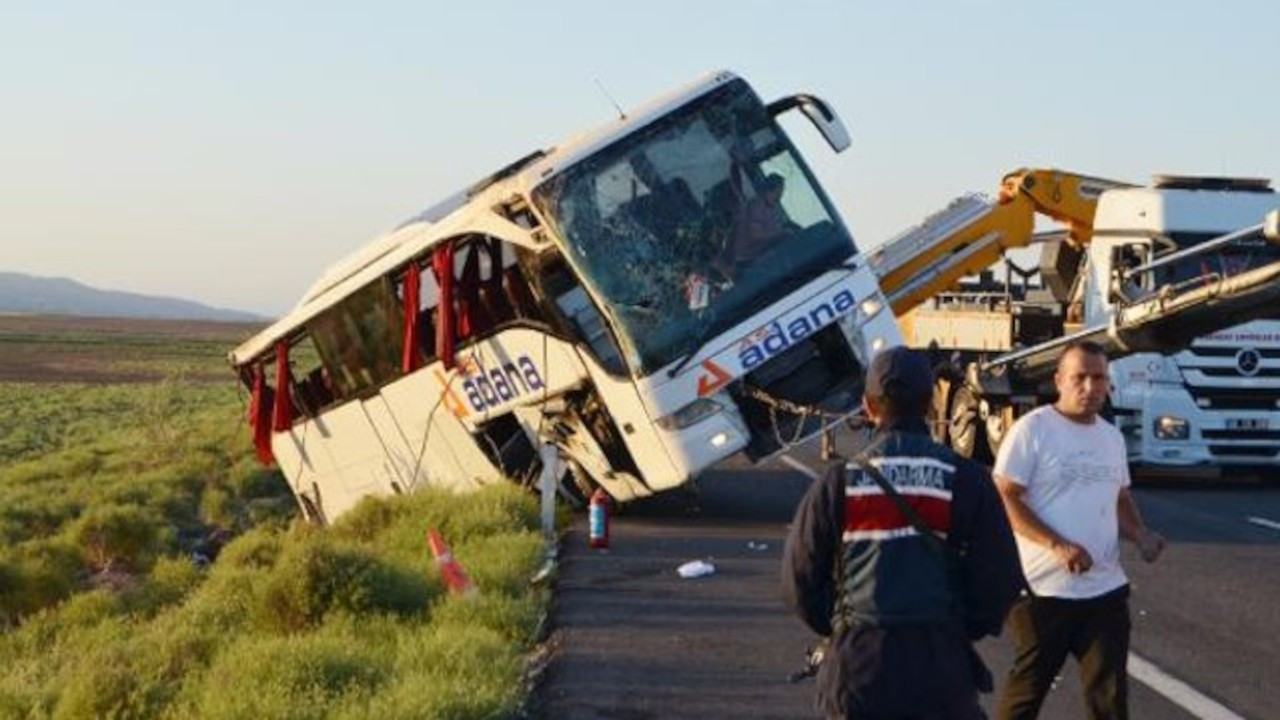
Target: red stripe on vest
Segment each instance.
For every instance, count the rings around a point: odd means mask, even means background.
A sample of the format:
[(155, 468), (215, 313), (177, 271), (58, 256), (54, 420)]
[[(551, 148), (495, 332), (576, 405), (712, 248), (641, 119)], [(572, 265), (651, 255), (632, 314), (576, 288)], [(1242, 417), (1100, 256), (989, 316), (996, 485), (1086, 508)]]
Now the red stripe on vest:
[[(893, 500), (882, 494), (849, 496), (845, 498), (845, 532), (898, 530), (912, 527), (910, 522), (895, 505)], [(950, 500), (924, 495), (911, 495), (900, 491), (903, 498), (916, 512), (932, 530), (945, 533), (950, 531)]]

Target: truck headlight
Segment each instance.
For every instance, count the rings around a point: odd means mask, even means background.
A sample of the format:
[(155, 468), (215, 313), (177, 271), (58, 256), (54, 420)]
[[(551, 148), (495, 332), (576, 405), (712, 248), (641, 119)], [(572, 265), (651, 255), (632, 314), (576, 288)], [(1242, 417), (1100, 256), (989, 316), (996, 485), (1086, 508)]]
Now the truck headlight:
[(1186, 419), (1174, 416), (1158, 416), (1153, 423), (1153, 431), (1156, 438), (1166, 440), (1185, 440), (1189, 438), (1190, 424)]
[(659, 427), (668, 430), (677, 430), (686, 428), (721, 411), (724, 407), (715, 400), (708, 398), (699, 398), (672, 413), (657, 420)]

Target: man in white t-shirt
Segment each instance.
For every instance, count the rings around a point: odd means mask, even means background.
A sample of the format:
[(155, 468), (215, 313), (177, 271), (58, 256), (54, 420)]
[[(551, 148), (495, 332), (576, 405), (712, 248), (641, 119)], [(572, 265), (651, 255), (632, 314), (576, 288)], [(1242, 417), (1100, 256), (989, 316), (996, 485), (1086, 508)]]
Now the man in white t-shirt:
[(993, 471), (1014, 531), (1022, 566), (1030, 591), (1016, 603), (1007, 620), (1015, 646), (1015, 660), (998, 706), (999, 720), (1034, 718), (1068, 653), (1078, 660), (1089, 718), (1127, 718), (1127, 659), (1130, 628), (1127, 579), (1119, 563), (1119, 538), (1137, 543), (1144, 561), (1155, 562), (1166, 544), (1162, 536), (1146, 528), (1131, 493), (1125, 443), (1118, 429), (1097, 415), (1109, 393), (1106, 353), (1097, 344), (1085, 342), (1069, 345), (1060, 359), (1054, 380), (1060, 397), (1054, 405), (1041, 406), (1017, 421), (1002, 444)]

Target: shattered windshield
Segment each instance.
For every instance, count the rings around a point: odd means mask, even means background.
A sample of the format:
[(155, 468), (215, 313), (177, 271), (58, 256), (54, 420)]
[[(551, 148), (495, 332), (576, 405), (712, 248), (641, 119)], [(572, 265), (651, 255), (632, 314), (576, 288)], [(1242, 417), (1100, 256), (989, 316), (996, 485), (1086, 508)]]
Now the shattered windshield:
[(533, 197), (574, 265), (600, 297), (622, 334), (632, 369), (648, 373), (665, 366), (853, 254), (853, 242), (792, 145), (749, 87), (738, 79), (582, 161), (537, 188)]

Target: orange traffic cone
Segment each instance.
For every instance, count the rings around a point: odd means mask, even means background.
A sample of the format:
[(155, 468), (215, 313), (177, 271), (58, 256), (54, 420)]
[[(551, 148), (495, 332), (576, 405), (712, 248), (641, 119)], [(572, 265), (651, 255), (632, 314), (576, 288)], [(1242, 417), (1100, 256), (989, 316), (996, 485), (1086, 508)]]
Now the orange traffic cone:
[(477, 590), (468, 577), (460, 563), (454, 558), (448, 546), (438, 531), (432, 527), (428, 534), (429, 544), (434, 558), (440, 570), (443, 581), (453, 594), (469, 597), (475, 595)]

